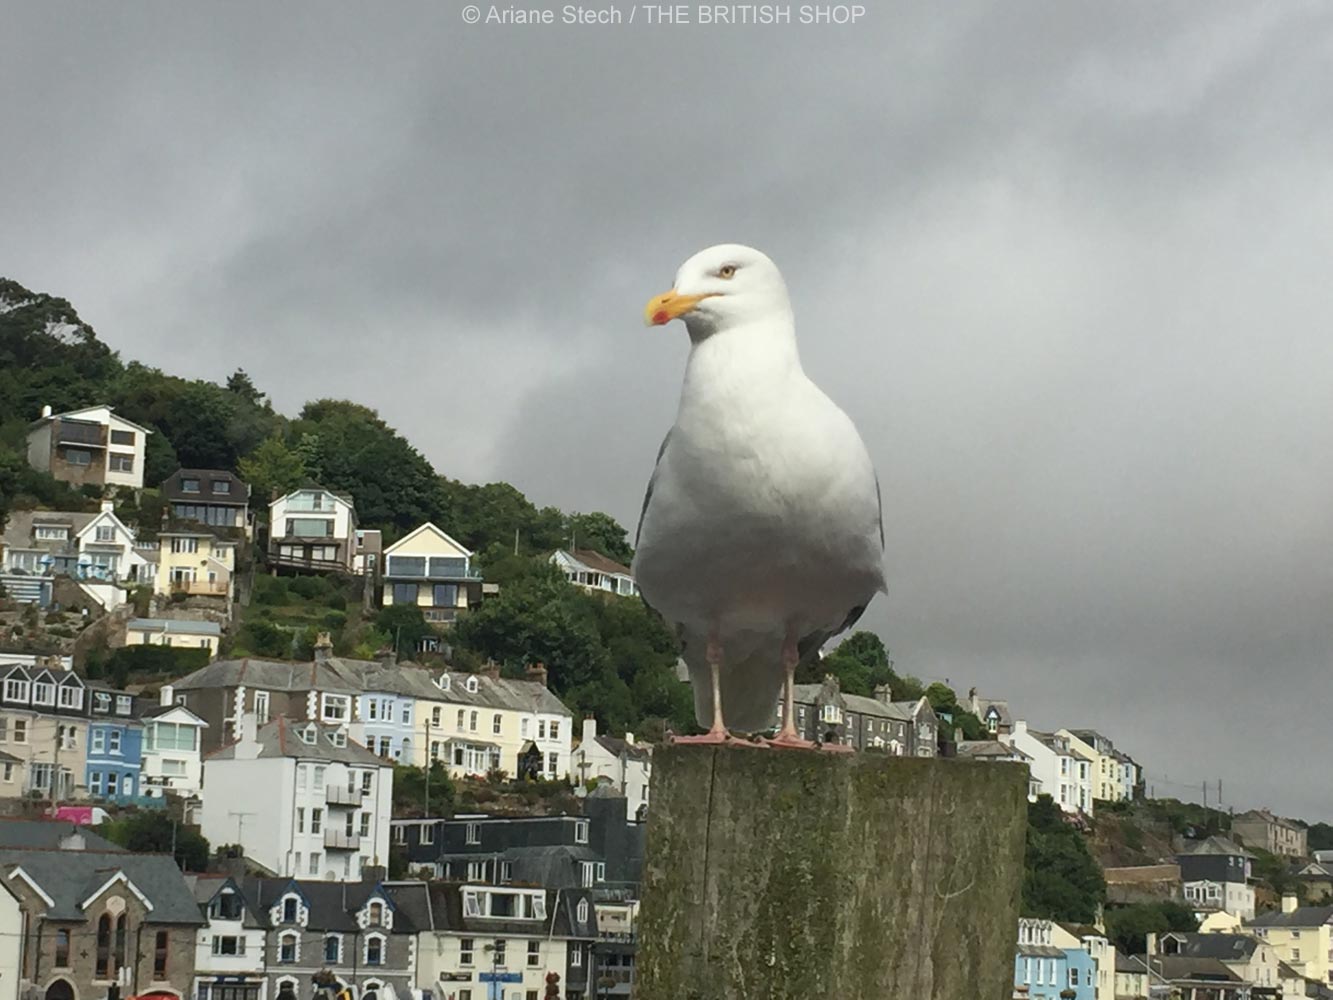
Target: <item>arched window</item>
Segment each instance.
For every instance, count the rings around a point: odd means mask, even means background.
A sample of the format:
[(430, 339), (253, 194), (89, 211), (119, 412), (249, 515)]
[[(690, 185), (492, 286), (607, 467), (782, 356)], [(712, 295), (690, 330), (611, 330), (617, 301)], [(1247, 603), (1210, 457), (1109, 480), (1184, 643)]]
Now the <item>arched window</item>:
[(298, 936), (294, 933), (289, 932), (281, 935), (279, 941), (279, 954), (278, 959), (280, 963), (289, 964), (296, 963), (298, 956)]
[(74, 993), (73, 988), (67, 980), (63, 979), (57, 979), (50, 984), (45, 993), (45, 1000), (74, 1000)]
[(366, 966), (378, 966), (383, 964), (384, 958), (384, 936), (377, 934), (371, 934), (366, 937), (365, 962)]
[(111, 954), (112, 924), (111, 917), (107, 914), (103, 914), (99, 920), (97, 926), (95, 976), (99, 979), (109, 979), (111, 975)]
[(377, 927), (383, 925), (383, 903), (376, 901), (370, 903), (367, 908), (368, 916), (367, 925)]
[(294, 979), (287, 978), (278, 981), (278, 985), (277, 1000), (297, 1000), (297, 985)]
[(341, 938), (337, 935), (327, 935), (324, 940), (324, 960), (326, 964), (338, 964), (341, 959)]
[(378, 1000), (378, 992), (381, 986), (377, 981), (366, 981), (361, 992), (361, 1000)]
[(581, 899), (577, 908), (577, 921), (582, 924), (588, 922), (589, 912), (588, 903), (586, 899)]

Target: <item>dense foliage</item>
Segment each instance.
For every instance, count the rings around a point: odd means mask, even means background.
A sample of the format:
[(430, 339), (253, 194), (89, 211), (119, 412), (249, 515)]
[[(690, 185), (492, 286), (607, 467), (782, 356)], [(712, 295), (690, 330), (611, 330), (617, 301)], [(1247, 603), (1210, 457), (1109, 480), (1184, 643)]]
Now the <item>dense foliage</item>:
[(1079, 923), (1092, 923), (1106, 898), (1105, 881), (1100, 867), (1090, 853), (1084, 836), (1066, 821), (1063, 813), (1048, 795), (1041, 795), (1029, 808), (1025, 855), (1025, 873), (1022, 892), (1022, 913), (1027, 916)]
[(159, 853), (172, 855), (185, 871), (206, 872), (210, 853), (209, 842), (193, 827), (187, 826), (165, 810), (145, 811), (122, 813), (118, 818), (103, 823), (96, 829), (99, 834), (134, 853)]
[(1160, 934), (1171, 931), (1192, 932), (1197, 930), (1199, 925), (1192, 911), (1185, 905), (1170, 900), (1157, 903), (1132, 905), (1109, 908), (1104, 915), (1107, 937), (1125, 954), (1143, 954), (1146, 950), (1146, 938), (1149, 933)]

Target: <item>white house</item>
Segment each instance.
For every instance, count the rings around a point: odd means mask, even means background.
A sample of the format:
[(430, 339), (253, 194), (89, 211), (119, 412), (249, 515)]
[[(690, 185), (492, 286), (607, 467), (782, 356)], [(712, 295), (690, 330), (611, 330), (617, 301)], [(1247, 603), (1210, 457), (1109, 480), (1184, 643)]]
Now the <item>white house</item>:
[(358, 548), (356, 516), (350, 495), (312, 487), (296, 490), (273, 501), (269, 507), (269, 529), (268, 558), (270, 566), (315, 571), (353, 572)]
[(179, 648), (207, 648), (211, 654), (216, 654), (221, 635), (221, 627), (217, 622), (186, 619), (147, 619), (135, 618), (128, 622), (126, 628), (126, 645), (164, 645)]
[(572, 778), (581, 785), (600, 779), (609, 779), (626, 799), (626, 819), (638, 819), (648, 804), (652, 763), (650, 747), (636, 743), (632, 733), (627, 733), (623, 739), (598, 734), (596, 719), (587, 716), (583, 722), (581, 742), (573, 752)]
[(15, 511), (5, 526), (0, 569), (6, 572), (18, 571), (31, 575), (62, 574), (87, 582), (151, 582), (150, 563), (136, 550), (134, 532), (115, 515), (111, 501), (103, 501), (97, 513), (45, 511)]
[(241, 844), (247, 857), (282, 876), (328, 881), (358, 880), (366, 866), (388, 864), (393, 766), (348, 737), (348, 726), (296, 721), (280, 715), (258, 729), (253, 712), (242, 715), (239, 740), (208, 755), (204, 761), (204, 789), (200, 828), (213, 844)]
[(593, 550), (585, 549), (557, 550), (548, 560), (560, 569), (569, 582), (587, 591), (601, 591), (626, 596), (638, 595), (638, 588), (629, 568)]
[(186, 875), (207, 922), (197, 930), (194, 965), (195, 973), (192, 996), (265, 1000), (265, 977), (254, 974), (264, 963), (266, 930), (261, 920), (247, 917), (247, 904), (240, 887), (231, 877), (223, 875)]
[(1093, 810), (1093, 789), (1090, 762), (1074, 753), (1067, 738), (1056, 734), (1030, 730), (1025, 720), (1013, 722), (1013, 732), (1001, 741), (1028, 754), (1030, 771), (1040, 784), (1041, 793), (1050, 795), (1056, 804), (1066, 812), (1091, 814)]
[(27, 438), (29, 464), (39, 470), (50, 473), (54, 478), (76, 485), (123, 486), (139, 489), (143, 487), (146, 437), (154, 431), (117, 416), (109, 406), (94, 406), (53, 415), (49, 406), (43, 408), (41, 417), (30, 426)]
[(165, 685), (161, 688), (159, 705), (140, 714), (143, 724), (140, 785), (144, 795), (156, 798), (170, 792), (184, 798), (194, 798), (199, 795), (202, 785), (201, 750), (202, 736), (207, 723), (185, 707), (174, 703), (172, 685)]
[(9, 887), (5, 880), (0, 879), (0, 1000), (18, 1000), (23, 948), (29, 929), (18, 897)]

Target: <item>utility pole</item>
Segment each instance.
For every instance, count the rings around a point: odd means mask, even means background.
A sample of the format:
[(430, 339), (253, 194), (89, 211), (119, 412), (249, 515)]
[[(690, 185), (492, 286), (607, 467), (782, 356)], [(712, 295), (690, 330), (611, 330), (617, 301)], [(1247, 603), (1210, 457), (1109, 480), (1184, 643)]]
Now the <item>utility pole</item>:
[(425, 818), (429, 818), (429, 786), (431, 766), (433, 762), (431, 752), (431, 719), (428, 715), (425, 720), (425, 781), (424, 808)]

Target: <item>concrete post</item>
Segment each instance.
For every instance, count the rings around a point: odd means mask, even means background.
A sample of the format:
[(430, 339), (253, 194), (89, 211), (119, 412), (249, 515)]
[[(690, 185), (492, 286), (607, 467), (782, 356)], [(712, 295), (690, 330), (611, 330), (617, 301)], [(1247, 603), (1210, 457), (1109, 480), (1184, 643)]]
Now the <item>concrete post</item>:
[(1019, 764), (721, 747), (674, 746), (655, 752), (639, 934), (636, 1000), (1003, 1000), (1011, 999), (1026, 826), (1027, 770)]

